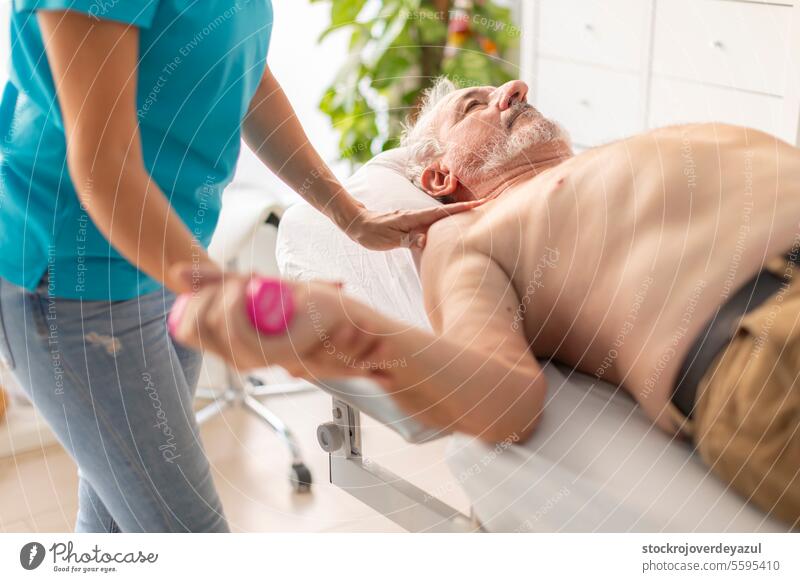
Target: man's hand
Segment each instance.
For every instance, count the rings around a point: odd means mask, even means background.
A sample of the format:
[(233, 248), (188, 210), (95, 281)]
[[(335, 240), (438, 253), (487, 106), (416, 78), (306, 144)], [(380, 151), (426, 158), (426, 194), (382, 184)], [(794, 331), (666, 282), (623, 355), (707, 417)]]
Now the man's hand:
[(246, 309), (246, 289), (251, 277), (235, 274), (220, 275), (212, 272), (202, 277), (185, 267), (179, 267), (175, 277), (193, 277), (196, 291), (187, 296), (173, 332), (175, 339), (185, 345), (216, 354), (238, 369), (243, 370), (279, 364), (294, 376), (311, 380), (359, 376), (368, 376), (386, 387), (388, 378), (369, 364), (379, 357), (383, 340), (367, 328), (369, 318), (363, 317), (363, 306), (344, 296), (340, 284), (324, 282), (283, 282), (291, 289), (294, 306), (294, 314), (285, 333), (278, 335), (259, 334), (249, 320)]

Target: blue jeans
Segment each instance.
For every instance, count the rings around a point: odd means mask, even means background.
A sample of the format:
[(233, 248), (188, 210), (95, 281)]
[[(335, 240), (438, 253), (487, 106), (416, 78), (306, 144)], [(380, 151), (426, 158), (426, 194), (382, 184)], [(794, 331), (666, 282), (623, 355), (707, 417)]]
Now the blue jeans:
[(84, 301), (55, 298), (49, 295), (47, 277), (33, 294), (0, 278), (0, 353), (27, 394), (77, 464), (79, 476), (79, 503), (76, 532), (146, 532), (229, 531), (199, 436), (192, 405), (202, 359), (200, 355), (173, 342), (166, 328), (166, 315), (175, 297), (164, 290), (126, 301)]

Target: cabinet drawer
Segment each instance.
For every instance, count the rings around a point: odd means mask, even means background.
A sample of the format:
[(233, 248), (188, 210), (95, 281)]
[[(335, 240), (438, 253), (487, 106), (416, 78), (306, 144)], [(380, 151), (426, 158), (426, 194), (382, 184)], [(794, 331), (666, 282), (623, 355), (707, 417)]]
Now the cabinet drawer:
[(651, 101), (648, 124), (653, 127), (690, 122), (718, 121), (755, 128), (782, 137), (782, 99), (774, 96), (756, 94), (732, 89), (700, 85), (695, 83), (655, 77), (652, 84)]
[(539, 48), (540, 54), (637, 71), (642, 68), (649, 30), (649, 16), (652, 0), (606, 0), (602, 2), (595, 0), (539, 0)]
[(653, 71), (658, 74), (777, 95), (784, 94), (784, 69), (793, 9), (786, 6), (726, 0), (669, 0), (657, 2), (653, 63)]
[(633, 134), (641, 130), (643, 117), (640, 75), (612, 71), (586, 65), (542, 58), (539, 63), (535, 97), (536, 105), (544, 115), (561, 123), (570, 134), (575, 143), (584, 146), (593, 146)]

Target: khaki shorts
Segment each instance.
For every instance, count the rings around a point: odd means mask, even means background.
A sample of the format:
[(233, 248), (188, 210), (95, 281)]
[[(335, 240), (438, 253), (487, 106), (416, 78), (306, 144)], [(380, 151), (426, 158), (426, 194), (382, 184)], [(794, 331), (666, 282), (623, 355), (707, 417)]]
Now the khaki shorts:
[(796, 528), (800, 527), (800, 272), (792, 278), (792, 271), (799, 268), (782, 259), (770, 263), (768, 268), (777, 274), (786, 276), (787, 283), (773, 296), (743, 318), (735, 336), (723, 352), (717, 357), (698, 387), (698, 396), (692, 421), (684, 420), (683, 429), (693, 440), (703, 461), (735, 490), (764, 511)]

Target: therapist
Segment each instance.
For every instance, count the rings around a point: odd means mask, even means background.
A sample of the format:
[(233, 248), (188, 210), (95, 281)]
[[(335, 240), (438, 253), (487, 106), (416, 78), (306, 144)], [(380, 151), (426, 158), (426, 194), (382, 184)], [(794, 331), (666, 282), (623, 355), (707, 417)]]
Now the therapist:
[[(428, 226), (448, 213), (468, 210), (471, 204), (417, 212), (374, 214), (350, 197), (311, 146), (282, 89), (265, 64), (273, 19), (270, 0), (12, 0), (11, 80), (4, 89), (0, 113), (0, 354), (79, 467), (78, 531), (227, 531), (229, 527), (213, 483), (191, 406), (202, 356), (171, 341), (165, 322), (176, 293), (190, 292), (201, 277), (221, 275), (205, 253), (218, 217), (223, 189), (232, 180), (242, 137), (266, 165), (354, 239), (370, 249), (387, 249), (422, 240)], [(187, 277), (185, 265), (197, 275)]]

